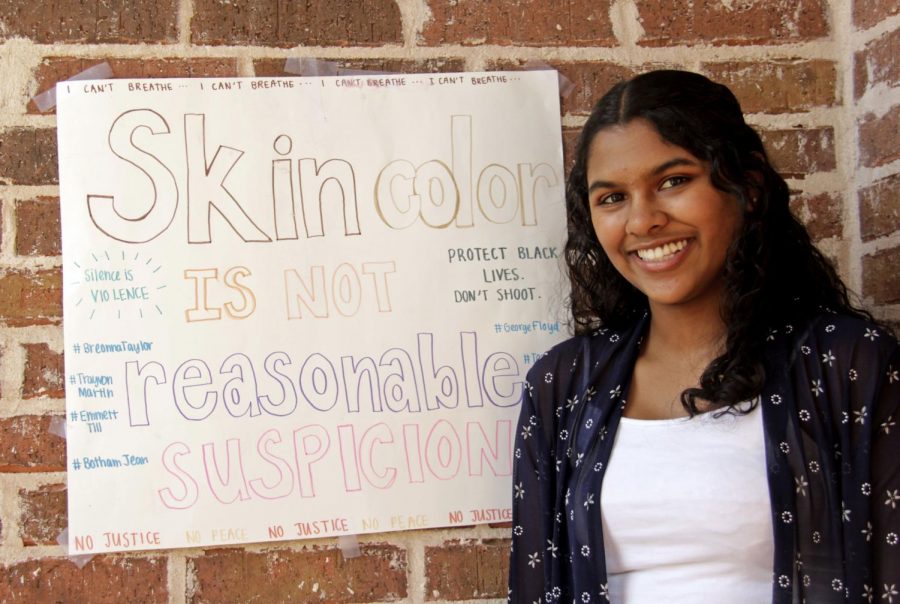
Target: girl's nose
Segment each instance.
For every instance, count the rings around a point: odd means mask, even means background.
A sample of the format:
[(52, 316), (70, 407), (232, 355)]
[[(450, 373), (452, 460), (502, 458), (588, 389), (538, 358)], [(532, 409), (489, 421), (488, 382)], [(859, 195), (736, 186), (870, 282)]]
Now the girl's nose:
[(665, 225), (668, 221), (667, 215), (654, 196), (646, 194), (640, 194), (634, 196), (630, 205), (626, 225), (626, 229), (629, 234), (638, 236), (642, 236), (650, 234)]

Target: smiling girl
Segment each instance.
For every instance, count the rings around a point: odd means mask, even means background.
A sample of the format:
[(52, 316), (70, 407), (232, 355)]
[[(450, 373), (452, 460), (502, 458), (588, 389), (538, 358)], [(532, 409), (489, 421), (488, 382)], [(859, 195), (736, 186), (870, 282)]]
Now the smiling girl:
[(788, 209), (788, 186), (772, 167), (756, 132), (745, 123), (738, 103), (729, 89), (689, 72), (656, 71), (615, 86), (601, 99), (584, 126), (567, 186), (568, 231), (566, 258), (572, 285), (571, 310), (576, 336), (553, 349), (529, 371), (517, 434), (510, 587), (511, 602), (717, 603), (900, 602), (900, 421), (900, 353), (891, 333), (851, 303), (845, 286)]

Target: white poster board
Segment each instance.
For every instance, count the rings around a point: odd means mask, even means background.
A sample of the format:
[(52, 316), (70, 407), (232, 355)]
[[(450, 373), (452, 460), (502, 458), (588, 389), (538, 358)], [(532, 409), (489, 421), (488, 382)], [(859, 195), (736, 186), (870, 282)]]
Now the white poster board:
[(64, 275), (70, 552), (98, 552), (282, 540), (510, 520), (512, 446), (523, 377), (537, 355), (562, 338), (559, 257), (565, 229), (561, 140), (556, 72), (318, 78), (123, 80), (61, 83), (57, 88)]

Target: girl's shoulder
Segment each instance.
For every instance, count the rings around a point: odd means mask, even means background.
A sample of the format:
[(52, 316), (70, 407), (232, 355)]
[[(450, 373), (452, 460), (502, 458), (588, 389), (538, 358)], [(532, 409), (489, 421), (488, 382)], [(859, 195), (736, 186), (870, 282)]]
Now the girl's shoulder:
[(573, 373), (572, 369), (577, 369), (589, 361), (593, 364), (602, 363), (635, 343), (643, 333), (643, 321), (638, 321), (620, 329), (601, 327), (588, 334), (574, 336), (557, 344), (539, 357), (528, 373), (529, 381), (534, 385), (548, 374)]
[(862, 317), (838, 313), (823, 312), (810, 320), (798, 333), (793, 342), (793, 347), (802, 355), (808, 356), (814, 350), (824, 357), (823, 363), (833, 364), (832, 357), (848, 360), (863, 358), (872, 362), (885, 361), (897, 353), (898, 342), (890, 330)]
[(842, 409), (846, 413), (852, 410), (863, 412), (863, 408), (883, 396), (896, 396), (900, 387), (900, 348), (896, 339), (889, 329), (857, 316), (835, 313), (823, 312), (789, 335), (789, 346), (786, 375), (810, 410), (827, 405)]
[(642, 337), (645, 331), (646, 320), (642, 319), (619, 329), (602, 327), (589, 334), (572, 337), (556, 345), (536, 361), (527, 374), (525, 385), (529, 394), (536, 402), (538, 407), (558, 404), (576, 396), (580, 399), (590, 386), (598, 387), (614, 382), (631, 370)]

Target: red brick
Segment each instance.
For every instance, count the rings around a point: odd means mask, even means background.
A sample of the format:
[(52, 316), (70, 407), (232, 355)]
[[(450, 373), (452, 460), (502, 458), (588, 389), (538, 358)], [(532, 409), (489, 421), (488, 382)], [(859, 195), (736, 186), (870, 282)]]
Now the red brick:
[(717, 63), (704, 63), (700, 69), (713, 80), (726, 85), (735, 93), (745, 113), (764, 113), (773, 114), (805, 111), (817, 107), (833, 106), (837, 102), (836, 67), (834, 61), (820, 60), (778, 60), (774, 61), (736, 61)]
[(402, 42), (402, 24), (399, 9), (394, 0), (360, 0), (353, 2), (338, 0), (321, 0), (317, 2), (287, 2), (276, 0), (235, 0), (225, 3), (218, 0), (195, 0), (191, 25), (192, 43), (218, 45), (253, 45), (283, 47), (301, 46), (371, 46)]
[[(233, 77), (238, 75), (237, 60), (233, 58), (180, 58), (158, 59), (105, 58), (47, 57), (42, 60), (34, 74), (37, 92), (42, 92), (51, 88), (58, 82), (68, 79), (93, 66), (104, 62), (108, 63), (115, 78), (164, 78), (187, 77)], [(27, 113), (41, 113), (33, 102), (28, 102)]]
[(853, 21), (856, 26), (863, 28), (868, 28), (877, 24), (892, 15), (900, 13), (900, 4), (895, 0), (854, 0), (853, 5)]
[(0, 271), (0, 323), (9, 326), (19, 326), (49, 324), (59, 324), (62, 314), (62, 282), (60, 269), (32, 270), (11, 270)]
[(900, 228), (900, 174), (895, 174), (875, 182), (873, 185), (859, 191), (859, 203), (862, 239), (866, 241), (891, 234)]
[(52, 603), (118, 604), (136, 602), (143, 604), (164, 604), (168, 601), (167, 582), (167, 560), (163, 557), (142, 558), (133, 557), (96, 556), (80, 569), (71, 561), (65, 559), (47, 558), (3, 565), (0, 580), (0, 602)]
[(63, 354), (52, 351), (46, 343), (35, 343), (31, 344), (21, 344), (26, 353), (22, 399), (29, 399), (41, 397), (58, 398), (64, 398), (65, 394), (64, 384), (65, 378), (64, 373)]
[(298, 75), (284, 72), (285, 59), (255, 59), (253, 62), (254, 74), (258, 77), (290, 77)]
[(10, 184), (33, 185), (54, 184), (58, 183), (56, 134), (55, 129), (43, 128), (35, 129), (15, 127), (0, 132), (0, 184)]
[(426, 599), (431, 600), (459, 600), (506, 597), (510, 540), (506, 539), (492, 539), (479, 542), (448, 541), (437, 547), (427, 547), (425, 552), (426, 560)]
[(753, 45), (781, 44), (825, 37), (829, 34), (828, 9), (826, 0), (760, 0), (753, 2), (720, 2), (712, 0), (699, 0), (689, 3), (666, 0), (642, 0), (636, 3), (639, 11), (639, 21), (645, 32), (639, 43), (648, 46), (672, 46), (680, 44)]
[(201, 556), (189, 558), (187, 566), (188, 582), (193, 588), (186, 599), (192, 604), (222, 602), (258, 602), (309, 603), (332, 602), (337, 603), (394, 601), (407, 596), (407, 559), (405, 550), (392, 545), (360, 545), (361, 556), (345, 560), (340, 550), (311, 548), (296, 550), (279, 549), (258, 553), (237, 549), (210, 550)]
[(66, 446), (64, 438), (49, 432), (51, 416), (19, 416), (0, 419), (0, 472), (16, 473), (21, 472), (35, 472), (64, 471), (66, 467)]
[(859, 125), (859, 139), (860, 163), (867, 167), (873, 167), (880, 166), (900, 158), (900, 146), (898, 142), (900, 138), (900, 105), (896, 105), (880, 118), (870, 114), (863, 119)]
[(59, 197), (40, 197), (32, 200), (19, 201), (16, 206), (16, 229), (15, 250), (17, 255), (32, 256), (58, 256), (61, 252), (61, 239)]
[(446, 44), (479, 45), (488, 44), (538, 46), (613, 46), (617, 44), (609, 15), (612, 0), (508, 0), (504, 2), (492, 2), (484, 0), (449, 2), (445, 0), (427, 0), (433, 18), (425, 25), (422, 35), (422, 43), (432, 46)]
[(854, 91), (857, 99), (861, 97), (868, 89), (879, 84), (885, 84), (889, 86), (897, 86), (900, 81), (900, 63), (896, 59), (900, 54), (900, 28), (882, 36), (866, 45), (863, 50), (854, 54)]
[[(348, 69), (390, 73), (444, 73), (465, 71), (465, 63), (463, 59), (457, 58), (434, 58), (430, 59), (334, 59), (339, 68)], [(269, 77), (287, 77), (295, 75), (284, 71), (285, 59), (259, 59), (254, 61), (254, 72), (256, 76)]]
[(900, 273), (897, 269), (900, 264), (900, 247), (894, 247), (878, 251), (874, 254), (863, 256), (862, 260), (863, 268), (863, 295), (871, 298), (876, 305), (886, 304), (894, 304), (900, 302)]
[(2, 35), (4, 39), (19, 36), (29, 38), (39, 43), (69, 42), (82, 43), (133, 43), (176, 42), (177, 0), (144, 0), (140, 2), (131, 2), (127, 0), (55, 0), (51, 2), (35, 2), (31, 0), (6, 0), (0, 4), (0, 20), (3, 24)]
[(830, 238), (843, 237), (842, 203), (839, 197), (830, 193), (812, 195), (802, 194), (794, 194), (790, 201), (791, 210), (805, 226), (813, 239), (817, 241)]
[(760, 131), (760, 133), (773, 165), (783, 176), (800, 178), (816, 172), (827, 172), (835, 170), (836, 164), (834, 141), (834, 130), (830, 127)]
[(19, 489), (20, 525), (20, 537), (25, 546), (44, 545), (56, 545), (58, 536), (68, 526), (67, 515), (67, 493), (65, 484), (53, 484), (41, 486), (34, 490), (24, 489)]
[[(571, 81), (574, 86), (572, 93), (561, 101), (561, 110), (563, 114), (589, 114), (596, 102), (614, 85), (635, 76), (635, 72), (631, 69), (610, 63), (593, 61), (589, 62), (551, 62), (550, 65)], [(488, 64), (487, 69), (512, 70), (520, 69), (523, 62), (505, 61), (496, 61)]]

